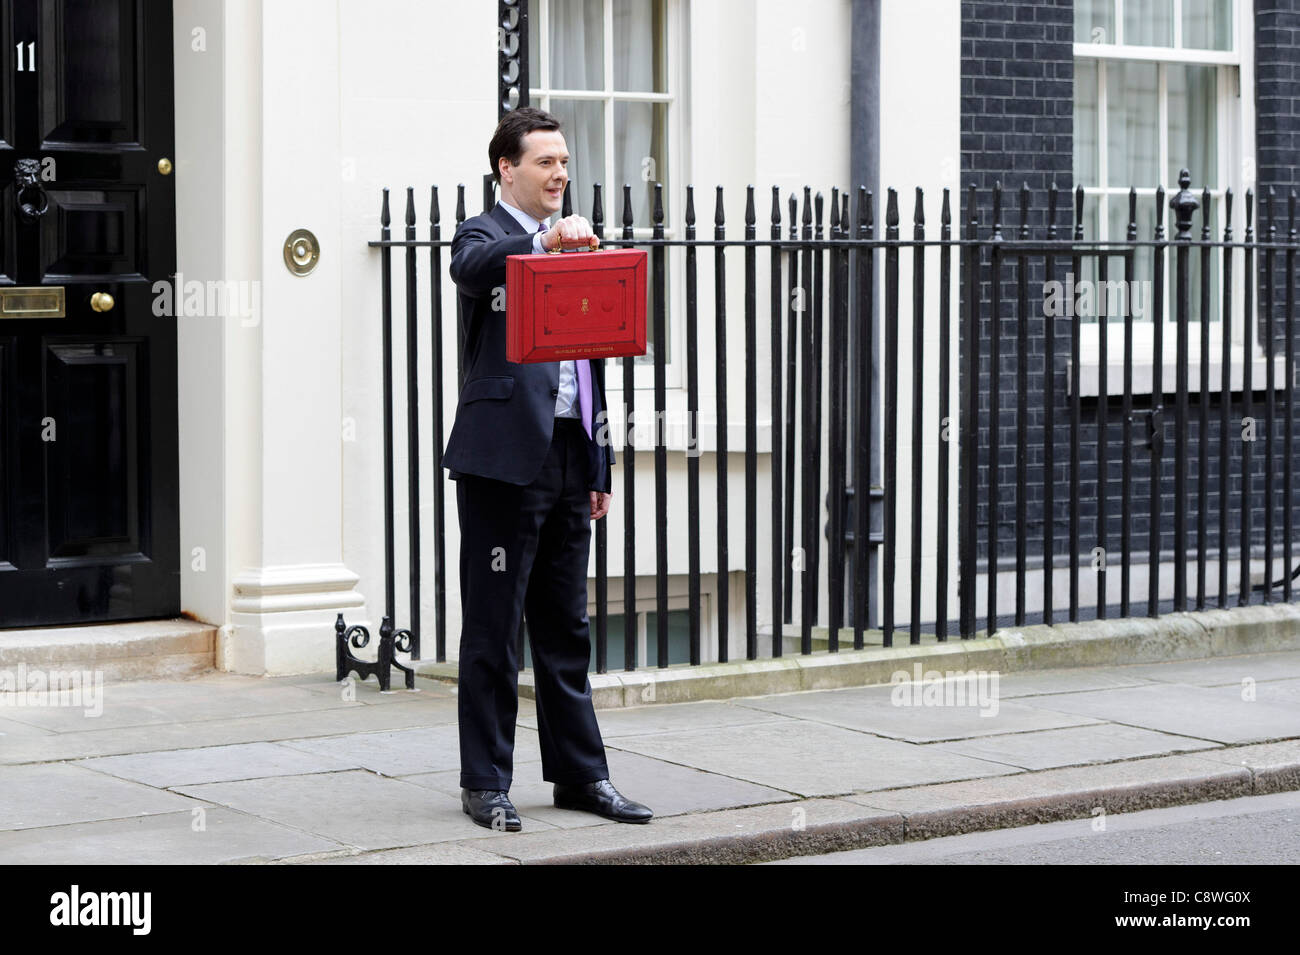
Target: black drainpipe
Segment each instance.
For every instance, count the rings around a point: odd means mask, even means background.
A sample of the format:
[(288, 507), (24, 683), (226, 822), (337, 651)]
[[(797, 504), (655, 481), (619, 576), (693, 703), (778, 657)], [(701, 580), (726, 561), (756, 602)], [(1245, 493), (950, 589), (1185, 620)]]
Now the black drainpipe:
[[(850, 181), (856, 207), (858, 186), (864, 186), (872, 193), (878, 221), (883, 207), (879, 200), (879, 120), (881, 0), (852, 0), (851, 18), (850, 81)], [(879, 454), (871, 455), (870, 531), (872, 540), (878, 540), (883, 533), (882, 515), (881, 462)], [(872, 401), (870, 431), (872, 448), (881, 448), (880, 400)], [(869, 612), (865, 627), (874, 628), (878, 615), (878, 594), (873, 582), (868, 585)], [(872, 364), (869, 371), (874, 395), (879, 395), (879, 346), (872, 350)], [(878, 566), (878, 548), (871, 545), (868, 549), (868, 582), (876, 581)], [(852, 620), (852, 587), (845, 587), (848, 605), (843, 619)], [(878, 328), (877, 309), (872, 301), (872, 328)], [(851, 407), (857, 407), (857, 396), (850, 395)], [(855, 478), (854, 497), (858, 497), (859, 489)]]

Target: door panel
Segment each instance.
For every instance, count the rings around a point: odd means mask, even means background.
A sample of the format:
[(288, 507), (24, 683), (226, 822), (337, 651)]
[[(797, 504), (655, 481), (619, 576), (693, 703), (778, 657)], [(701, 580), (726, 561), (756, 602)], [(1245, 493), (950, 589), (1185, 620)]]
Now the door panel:
[(14, 339), (0, 336), (0, 574), (15, 570), (12, 537), (13, 521), (11, 516), (13, 495), (16, 489), (13, 480), (11, 463), (14, 454), (9, 437), (12, 432), (11, 407), (6, 407), (2, 397), (10, 393), (13, 375), (11, 365), (16, 343)]
[(47, 353), (47, 413), (65, 432), (46, 444), (46, 498), (50, 505), (48, 536), (51, 558), (130, 555), (140, 553), (138, 529), (140, 412), (138, 398), (138, 343), (63, 342), (50, 344)]
[(48, 189), (49, 207), (42, 230), (40, 272), (42, 284), (64, 284), (95, 279), (113, 281), (125, 276), (143, 276), (143, 264), (138, 257), (138, 239), (144, 192), (140, 189), (88, 189)]
[(53, 67), (40, 71), (40, 136), (42, 148), (65, 145), (133, 144), (139, 141), (137, 116), (144, 91), (136, 33), (140, 27), (140, 4), (126, 0), (43, 0), (41, 7), (41, 63)]
[[(13, 135), (0, 146), (0, 296), (7, 286), (64, 288), (65, 314), (59, 317), (0, 318), (0, 628), (177, 615), (180, 610), (177, 451), (176, 343), (174, 318), (152, 314), (153, 282), (171, 279), (175, 270), (174, 177), (158, 169), (162, 157), (174, 161), (170, 0), (0, 0), (0, 32), (9, 32), (3, 60), (14, 79), (3, 95), (12, 97)], [(41, 163), (41, 182), (23, 191), (25, 201), (45, 213), (26, 217), (16, 209), (15, 163), (25, 158)], [(19, 44), (38, 53), (18, 65)]]

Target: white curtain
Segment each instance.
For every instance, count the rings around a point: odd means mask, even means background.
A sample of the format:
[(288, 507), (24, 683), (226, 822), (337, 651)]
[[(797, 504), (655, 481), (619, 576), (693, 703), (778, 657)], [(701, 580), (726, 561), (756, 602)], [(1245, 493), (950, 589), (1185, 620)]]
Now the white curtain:
[(1230, 17), (1231, 9), (1231, 0), (1182, 0), (1182, 45), (1187, 48), (1225, 50), (1230, 49), (1231, 39)]
[(1195, 187), (1218, 188), (1217, 85), (1216, 66), (1168, 64), (1167, 69), (1168, 113), (1168, 184), (1173, 185), (1181, 168), (1188, 167)]
[[(624, 182), (631, 186), (634, 223), (638, 227), (650, 227), (654, 181), (666, 182), (665, 158), (662, 147), (662, 134), (656, 122), (657, 114), (653, 104), (617, 102), (614, 107), (614, 176), (620, 195), (619, 216), (622, 212), (621, 190)], [(613, 0), (613, 65), (616, 91), (653, 91), (656, 87), (655, 38), (662, 5), (652, 0)]]
[(1123, 4), (1124, 40), (1125, 45), (1173, 46), (1173, 0), (1124, 0)]
[(1107, 185), (1121, 187), (1154, 187), (1159, 182), (1159, 138), (1158, 77), (1156, 64), (1136, 61), (1113, 61), (1106, 64), (1108, 153), (1107, 160)]
[[(666, 146), (666, 111), (659, 105), (614, 101), (613, 108), (612, 170), (606, 170), (605, 103), (552, 95), (549, 110), (561, 120), (570, 154), (569, 172), (574, 211), (591, 218), (594, 182), (603, 182), (604, 216), (608, 234), (622, 226), (622, 185), (630, 185), (635, 226), (650, 227), (654, 180), (663, 182), (667, 191)], [(553, 90), (604, 90), (604, 0), (551, 0), (548, 6), (550, 67), (549, 88)], [(611, 0), (613, 92), (663, 90), (662, 52), (655, 38), (663, 34), (664, 3), (660, 0)]]

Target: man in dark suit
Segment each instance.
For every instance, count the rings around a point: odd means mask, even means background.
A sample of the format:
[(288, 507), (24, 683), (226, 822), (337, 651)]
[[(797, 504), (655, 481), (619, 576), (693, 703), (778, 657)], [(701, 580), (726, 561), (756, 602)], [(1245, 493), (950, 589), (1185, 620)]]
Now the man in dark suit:
[(505, 271), (507, 255), (596, 247), (599, 243), (586, 219), (575, 215), (547, 224), (561, 207), (569, 157), (559, 121), (543, 110), (521, 107), (503, 117), (489, 145), (489, 159), (502, 196), (492, 211), (466, 220), (454, 234), (450, 272), (459, 289), (465, 336), (465, 378), (442, 464), (456, 481), (461, 540), (460, 567), (463, 619), (460, 645), (458, 707), (463, 809), (478, 825), (515, 831), (522, 825), (509, 799), (518, 698), (516, 637), (522, 612), (526, 614), (535, 674), (536, 708), (544, 779), (554, 783), (555, 806), (588, 811), (623, 822), (648, 822), (651, 810), (622, 796), (611, 784), (587, 674), (590, 656), (586, 577), (592, 521), (608, 513), (614, 457), (605, 426), (604, 366), (601, 360), (517, 364), (506, 359)]

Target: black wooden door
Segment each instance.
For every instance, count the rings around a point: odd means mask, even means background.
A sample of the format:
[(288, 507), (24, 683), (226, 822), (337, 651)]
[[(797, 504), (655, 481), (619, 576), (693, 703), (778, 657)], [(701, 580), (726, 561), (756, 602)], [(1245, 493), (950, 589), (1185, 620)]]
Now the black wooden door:
[(0, 64), (0, 385), (0, 627), (76, 623), (176, 615), (179, 611), (176, 340), (174, 318), (154, 315), (154, 282), (170, 282), (176, 267), (171, 0), (0, 0)]

